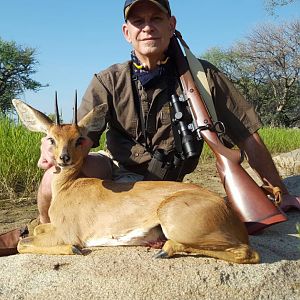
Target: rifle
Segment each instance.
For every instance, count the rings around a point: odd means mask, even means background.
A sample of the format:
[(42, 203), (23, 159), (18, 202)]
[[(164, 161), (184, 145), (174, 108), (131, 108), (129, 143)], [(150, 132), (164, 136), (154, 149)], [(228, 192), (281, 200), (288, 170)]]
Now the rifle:
[(193, 130), (195, 130), (199, 139), (204, 139), (214, 154), (216, 159), (216, 166), (230, 204), (235, 209), (246, 226), (249, 234), (253, 234), (270, 225), (281, 222), (288, 220), (268, 198), (244, 169), (241, 165), (244, 156), (242, 151), (230, 149), (223, 145), (219, 138), (216, 128), (212, 121), (199, 91), (190, 72), (188, 64), (179, 44), (178, 39), (187, 47), (186, 43), (183, 40), (180, 33), (176, 31), (171, 40), (170, 48), (174, 59), (184, 96), (189, 105), (193, 120)]

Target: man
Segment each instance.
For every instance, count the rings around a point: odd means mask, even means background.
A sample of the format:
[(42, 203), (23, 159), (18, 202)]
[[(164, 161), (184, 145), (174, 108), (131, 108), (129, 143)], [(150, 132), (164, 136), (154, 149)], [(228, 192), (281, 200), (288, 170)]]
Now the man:
[[(156, 180), (182, 180), (185, 174), (192, 172), (196, 166), (201, 152), (201, 143), (194, 138), (195, 155), (191, 159), (183, 160), (178, 153), (178, 145), (176, 131), (172, 127), (170, 107), (169, 103), (172, 95), (181, 93), (174, 64), (168, 48), (176, 27), (176, 18), (172, 16), (168, 0), (126, 0), (124, 7), (124, 14), (125, 22), (122, 28), (125, 39), (132, 44), (133, 49), (130, 61), (114, 65), (94, 76), (83, 98), (78, 114), (80, 119), (95, 106), (101, 103), (107, 103), (109, 108), (107, 115), (107, 147), (111, 157), (99, 154), (87, 154), (92, 146), (97, 146), (101, 133), (96, 132), (90, 136), (91, 140), (86, 143), (87, 156), (82, 172), (83, 176), (121, 181)], [(224, 122), (228, 134), (223, 138), (224, 143), (231, 147), (235, 144), (246, 153), (251, 166), (261, 177), (266, 179), (273, 185), (281, 188), (284, 195), (283, 209), (295, 208), (300, 210), (300, 202), (299, 198), (289, 195), (279, 176), (268, 151), (259, 136), (257, 131), (261, 125), (258, 118), (253, 109), (238, 92), (224, 75), (209, 63), (202, 61), (208, 79), (219, 121)], [(41, 223), (49, 222), (48, 211), (51, 201), (51, 182), (53, 174), (53, 162), (49, 142), (44, 137), (41, 147), (41, 156), (37, 166), (46, 170), (38, 192), (38, 206)], [(188, 116), (188, 111), (183, 112)]]
[[(79, 111), (79, 119), (89, 112), (94, 106), (104, 102), (108, 103), (109, 109), (108, 116), (107, 147), (113, 159), (119, 163), (120, 168), (112, 167), (108, 158), (100, 155), (88, 155), (82, 174), (90, 177), (109, 178), (120, 181), (141, 180), (145, 177), (149, 178), (148, 169), (152, 154), (158, 149), (162, 149), (168, 154), (174, 150), (174, 141), (169, 107), (170, 93), (170, 85), (176, 85), (172, 89), (180, 93), (174, 74), (174, 67), (168, 55), (168, 46), (176, 27), (176, 18), (171, 15), (171, 11), (168, 1), (126, 0), (124, 7), (124, 14), (125, 22), (122, 28), (125, 39), (132, 44), (133, 49), (131, 61), (121, 64), (114, 65), (94, 76), (84, 96)], [(261, 177), (266, 179), (274, 186), (279, 186), (285, 195), (282, 207), (285, 211), (291, 206), (300, 209), (299, 199), (289, 195), (279, 176), (268, 151), (259, 136), (257, 131), (261, 125), (253, 109), (235, 89), (225, 76), (210, 64), (203, 62), (212, 91), (219, 120), (225, 124), (228, 134), (223, 141), (232, 147), (234, 143), (246, 152), (250, 165)], [(49, 221), (47, 217), (47, 209), (51, 200), (50, 184), (53, 173), (51, 169), (46, 172), (40, 188), (38, 200), (41, 218), (41, 222)], [(52, 155), (43, 149), (39, 164), (41, 168), (48, 169), (52, 163), (50, 158), (43, 155)], [(175, 179), (182, 179), (187, 171), (192, 170), (196, 165), (198, 157), (184, 171)], [(98, 141), (101, 133), (96, 133), (91, 137), (93, 141), (87, 148), (98, 145)], [(143, 132), (141, 123), (145, 123), (145, 132)], [(142, 110), (142, 119), (138, 110)], [(42, 148), (48, 147), (44, 142)]]

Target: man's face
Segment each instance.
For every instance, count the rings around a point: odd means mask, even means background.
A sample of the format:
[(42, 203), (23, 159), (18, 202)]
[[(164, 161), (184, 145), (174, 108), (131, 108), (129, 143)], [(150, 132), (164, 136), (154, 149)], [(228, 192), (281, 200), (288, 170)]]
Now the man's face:
[(143, 1), (136, 4), (131, 9), (127, 21), (123, 26), (123, 32), (126, 39), (133, 47), (137, 56), (140, 57), (151, 57), (161, 59), (168, 47), (171, 38), (174, 32), (176, 24), (176, 20), (174, 17), (170, 17), (162, 11), (153, 3), (147, 1)]

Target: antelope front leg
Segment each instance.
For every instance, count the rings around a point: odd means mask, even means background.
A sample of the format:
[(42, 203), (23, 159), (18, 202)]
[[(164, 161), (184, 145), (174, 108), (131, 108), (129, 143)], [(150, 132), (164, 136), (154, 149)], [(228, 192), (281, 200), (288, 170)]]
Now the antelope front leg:
[(33, 233), (36, 235), (29, 237), (25, 238), (19, 241), (17, 248), (19, 253), (43, 254), (56, 255), (65, 255), (82, 254), (80, 250), (76, 246), (68, 244), (61, 244), (57, 236), (55, 228), (50, 224), (43, 224)]

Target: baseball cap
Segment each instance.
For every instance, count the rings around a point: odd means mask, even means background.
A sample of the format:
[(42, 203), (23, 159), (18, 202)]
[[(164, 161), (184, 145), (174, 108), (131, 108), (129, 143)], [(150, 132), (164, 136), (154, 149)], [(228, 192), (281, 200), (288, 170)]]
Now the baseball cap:
[[(163, 11), (169, 15), (170, 17), (171, 15), (171, 11), (170, 7), (169, 2), (168, 0), (146, 0), (150, 2), (151, 2), (157, 6)], [(126, 20), (128, 16), (130, 10), (133, 6), (135, 4), (138, 2), (142, 1), (146, 1), (144, 0), (126, 0), (124, 6), (124, 19)]]

